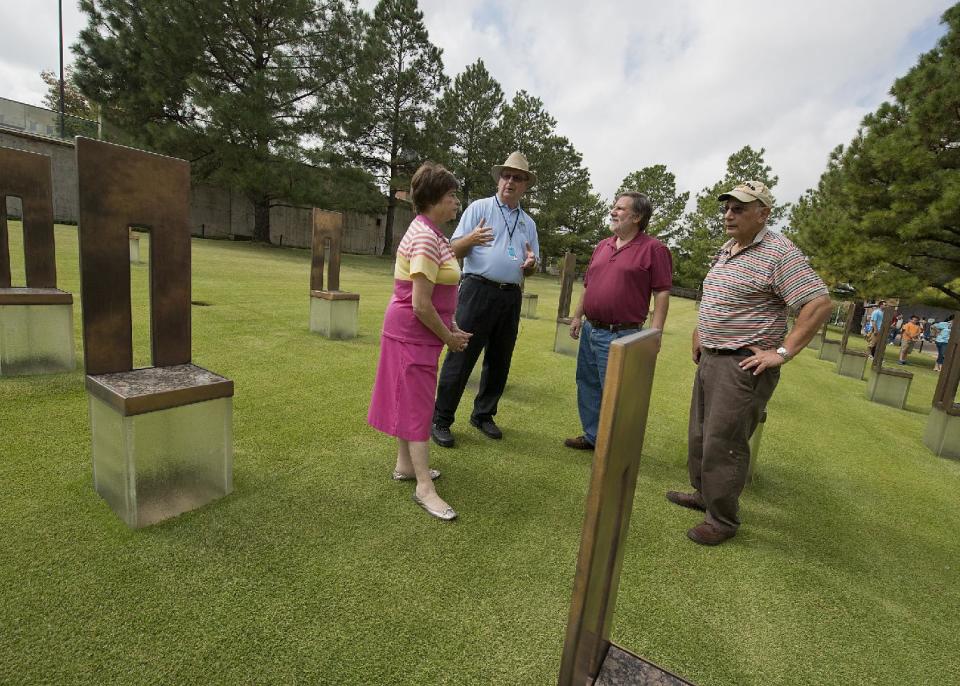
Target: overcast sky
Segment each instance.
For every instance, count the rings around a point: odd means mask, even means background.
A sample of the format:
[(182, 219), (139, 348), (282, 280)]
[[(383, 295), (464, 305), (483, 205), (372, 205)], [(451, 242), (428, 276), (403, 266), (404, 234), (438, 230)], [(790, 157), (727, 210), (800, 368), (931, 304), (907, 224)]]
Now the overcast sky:
[[(563, 133), (583, 155), (597, 191), (609, 199), (627, 173), (651, 164), (665, 164), (677, 177), (679, 190), (699, 191), (724, 175), (726, 158), (744, 145), (766, 148), (766, 160), (781, 179), (774, 191), (779, 202), (791, 202), (819, 180), (831, 148), (850, 140), (863, 116), (885, 100), (889, 89), (943, 33), (938, 17), (952, 4), (944, 0), (819, 0), (758, 2), (754, 0), (673, 0), (669, 2), (584, 0), (419, 0), (431, 40), (443, 49), (444, 65), (451, 78), (480, 57), (510, 98), (520, 88), (542, 99)], [(58, 69), (57, 4), (54, 0), (0, 0), (0, 21), (5, 28), (0, 48), (0, 96), (39, 105), (45, 91), (38, 72)], [(85, 21), (72, 0), (64, 0), (65, 44), (72, 45)], [(376, 2), (363, 0), (361, 6), (371, 11)]]

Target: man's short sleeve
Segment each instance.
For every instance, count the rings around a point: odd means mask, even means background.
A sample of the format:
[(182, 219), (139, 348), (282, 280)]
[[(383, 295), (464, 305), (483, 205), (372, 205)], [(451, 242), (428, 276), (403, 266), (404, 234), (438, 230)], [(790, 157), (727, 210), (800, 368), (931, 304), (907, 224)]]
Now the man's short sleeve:
[(656, 292), (668, 290), (672, 287), (672, 255), (667, 247), (661, 243), (655, 247), (651, 257), (651, 291)]
[(451, 237), (451, 241), (464, 237), (474, 229), (483, 215), (482, 201), (473, 201), (464, 211), (454, 232)]
[(590, 268), (595, 258), (598, 251), (603, 243), (603, 239), (601, 242), (596, 245), (594, 249), (583, 276), (583, 286), (585, 289), (588, 285), (589, 279)]
[(795, 247), (791, 247), (778, 262), (773, 272), (773, 285), (775, 290), (789, 307), (798, 307), (822, 295), (828, 295), (827, 287), (817, 274), (810, 266), (805, 256)]

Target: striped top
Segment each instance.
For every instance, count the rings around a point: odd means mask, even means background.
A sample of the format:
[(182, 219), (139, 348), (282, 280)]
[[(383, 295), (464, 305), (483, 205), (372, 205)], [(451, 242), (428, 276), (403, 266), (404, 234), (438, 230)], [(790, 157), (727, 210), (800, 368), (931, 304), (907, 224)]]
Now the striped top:
[(394, 292), (385, 314), (383, 330), (383, 335), (403, 342), (430, 345), (443, 345), (436, 335), (420, 322), (412, 310), (413, 275), (421, 274), (434, 284), (432, 302), (445, 325), (450, 328), (455, 310), (460, 272), (459, 265), (447, 239), (437, 227), (425, 215), (418, 215), (411, 223), (397, 249), (394, 276)]
[(735, 255), (730, 254), (735, 241), (731, 239), (720, 249), (715, 262), (705, 278), (698, 318), (698, 332), (701, 345), (709, 348), (736, 349), (752, 345), (767, 349), (779, 347), (785, 338), (787, 308), (800, 306), (819, 296), (828, 294), (826, 286), (809, 265), (804, 255), (783, 235), (764, 228), (757, 235), (751, 244)]

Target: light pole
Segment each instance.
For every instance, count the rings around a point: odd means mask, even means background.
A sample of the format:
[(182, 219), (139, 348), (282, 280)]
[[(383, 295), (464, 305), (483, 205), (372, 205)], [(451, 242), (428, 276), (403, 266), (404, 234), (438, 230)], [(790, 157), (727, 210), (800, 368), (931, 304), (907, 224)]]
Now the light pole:
[(59, 95), (59, 119), (60, 137), (65, 139), (65, 123), (64, 119), (65, 93), (64, 70), (63, 45), (63, 29), (62, 0), (58, 0), (59, 30)]

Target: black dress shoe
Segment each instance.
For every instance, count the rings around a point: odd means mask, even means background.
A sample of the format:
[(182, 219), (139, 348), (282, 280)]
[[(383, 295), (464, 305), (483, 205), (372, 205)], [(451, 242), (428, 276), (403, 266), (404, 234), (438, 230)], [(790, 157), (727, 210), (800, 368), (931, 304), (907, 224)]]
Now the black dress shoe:
[(502, 439), (503, 434), (499, 428), (492, 419), (478, 420), (474, 418), (470, 418), (470, 423), (488, 437), (497, 440)]
[(449, 427), (433, 424), (431, 430), (431, 436), (433, 440), (438, 446), (446, 448), (451, 448), (454, 446), (455, 440)]

